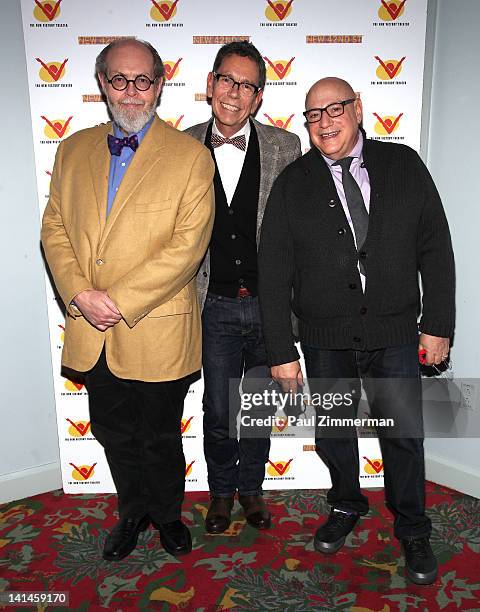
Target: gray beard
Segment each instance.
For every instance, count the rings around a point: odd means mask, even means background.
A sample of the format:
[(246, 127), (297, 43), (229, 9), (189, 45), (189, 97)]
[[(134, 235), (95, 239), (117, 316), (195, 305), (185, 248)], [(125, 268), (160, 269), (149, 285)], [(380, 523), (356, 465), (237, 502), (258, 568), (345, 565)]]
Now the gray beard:
[(120, 103), (112, 104), (107, 97), (107, 104), (113, 119), (120, 128), (128, 134), (136, 133), (140, 131), (152, 118), (155, 114), (156, 110), (155, 104), (145, 108), (144, 106), (141, 111), (140, 108), (133, 113), (124, 109)]

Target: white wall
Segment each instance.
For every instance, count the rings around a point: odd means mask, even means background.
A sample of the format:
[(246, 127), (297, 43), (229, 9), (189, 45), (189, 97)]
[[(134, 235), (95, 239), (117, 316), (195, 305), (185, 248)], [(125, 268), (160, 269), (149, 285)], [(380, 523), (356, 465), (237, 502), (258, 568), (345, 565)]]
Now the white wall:
[(2, 285), (0, 306), (0, 502), (23, 497), (61, 487), (51, 361), (49, 345), (43, 265), (39, 248), (39, 229), (40, 223), (34, 169), (33, 144), (20, 7), (16, 1), (3, 2), (0, 23), (0, 55), (2, 59), (2, 92), (0, 96), (0, 109), (2, 140), (0, 148), (0, 213), (1, 225), (0, 258)]
[[(480, 188), (478, 180), (478, 151), (480, 140), (480, 124), (478, 120), (478, 108), (480, 104), (480, 79), (476, 68), (480, 55), (480, 37), (478, 31), (480, 20), (480, 2), (476, 0), (462, 0), (456, 3), (449, 0), (437, 0), (437, 9), (434, 46), (427, 163), (442, 197), (450, 225), (456, 261), (457, 281), (457, 321), (455, 343), (452, 354), (456, 377), (477, 379), (477, 410), (480, 410), (480, 328), (479, 321), (480, 299), (479, 268)], [(478, 438), (455, 440), (430, 440), (426, 441), (427, 477), (480, 498), (480, 456)], [(476, 415), (469, 415), (472, 424)]]

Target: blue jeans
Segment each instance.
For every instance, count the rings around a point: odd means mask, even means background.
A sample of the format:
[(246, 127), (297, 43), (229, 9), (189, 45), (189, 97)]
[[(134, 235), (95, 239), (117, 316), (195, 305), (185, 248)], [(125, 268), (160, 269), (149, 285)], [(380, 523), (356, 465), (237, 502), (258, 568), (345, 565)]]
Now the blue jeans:
[(209, 488), (212, 497), (231, 497), (238, 491), (242, 495), (254, 495), (261, 494), (270, 445), (270, 437), (238, 439), (230, 434), (230, 424), (235, 421), (240, 407), (240, 397), (230, 398), (230, 379), (241, 379), (244, 373), (252, 368), (266, 364), (266, 354), (262, 331), (257, 297), (232, 298), (208, 294), (202, 315), (203, 372), (205, 385), (203, 401), (204, 418), (203, 422), (205, 459), (207, 463)]
[[(337, 379), (338, 384), (343, 385), (343, 392), (355, 390), (353, 397), (357, 398), (349, 409), (343, 412), (341, 416), (356, 417), (360, 394), (360, 378), (363, 379), (372, 417), (383, 418), (391, 416), (400, 417), (405, 430), (422, 432), (421, 393), (418, 358), (418, 343), (370, 351), (338, 350), (325, 350), (302, 345), (311, 393), (322, 393), (326, 390), (320, 379)], [(418, 437), (392, 437), (380, 435), (379, 440), (383, 457), (385, 493), (387, 505), (394, 515), (394, 531), (397, 538), (429, 536), (432, 524), (425, 514), (425, 480), (423, 438), (419, 432)], [(356, 432), (348, 431), (348, 437), (320, 437), (317, 429), (316, 446), (317, 452), (329, 468), (332, 486), (326, 497), (330, 505), (341, 510), (365, 515), (368, 511), (368, 499), (362, 494), (359, 483), (359, 456)]]

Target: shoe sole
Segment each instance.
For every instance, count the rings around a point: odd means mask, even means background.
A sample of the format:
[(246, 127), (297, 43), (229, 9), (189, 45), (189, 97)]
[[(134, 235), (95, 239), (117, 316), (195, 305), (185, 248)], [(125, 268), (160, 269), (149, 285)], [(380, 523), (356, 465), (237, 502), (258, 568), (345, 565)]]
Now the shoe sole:
[(324, 554), (333, 554), (340, 550), (344, 544), (347, 536), (345, 536), (334, 542), (329, 543), (320, 541), (314, 539), (314, 546), (315, 550)]
[(406, 573), (411, 582), (420, 585), (427, 585), (432, 584), (436, 580), (438, 572), (437, 568), (427, 573), (421, 573), (415, 572), (406, 567)]

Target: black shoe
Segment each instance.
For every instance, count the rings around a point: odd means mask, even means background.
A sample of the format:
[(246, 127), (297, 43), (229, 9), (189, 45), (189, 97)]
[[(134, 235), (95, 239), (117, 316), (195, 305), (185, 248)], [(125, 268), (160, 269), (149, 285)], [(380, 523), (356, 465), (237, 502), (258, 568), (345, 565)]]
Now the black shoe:
[(118, 522), (107, 536), (105, 542), (103, 552), (103, 558), (108, 561), (118, 561), (129, 555), (135, 548), (137, 544), (138, 537), (141, 532), (146, 530), (150, 523), (149, 516), (144, 516), (139, 518), (121, 518)]
[(221, 534), (229, 528), (231, 521), (231, 513), (234, 503), (234, 498), (233, 497), (212, 497), (205, 521), (205, 527), (207, 532), (213, 534)]
[(159, 524), (155, 523), (154, 526), (158, 529), (161, 543), (166, 551), (173, 556), (180, 556), (190, 553), (192, 549), (192, 543), (190, 531), (184, 523), (180, 520), (176, 520), (172, 522)]
[(244, 511), (247, 522), (253, 527), (260, 530), (269, 529), (271, 525), (271, 515), (263, 499), (262, 495), (244, 495), (246, 496), (239, 495), (239, 501)]
[(337, 511), (332, 508), (329, 517), (326, 522), (317, 529), (314, 540), (314, 546), (315, 550), (327, 554), (331, 554), (335, 553), (344, 545), (346, 537), (354, 528), (359, 519), (359, 514), (350, 514), (345, 512)]
[(431, 584), (437, 579), (437, 561), (430, 545), (428, 536), (421, 538), (406, 538), (401, 540), (401, 542), (404, 553), (406, 565), (406, 572), (409, 579), (416, 584), (425, 585)]

